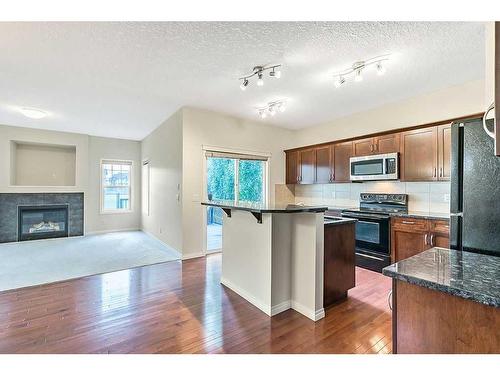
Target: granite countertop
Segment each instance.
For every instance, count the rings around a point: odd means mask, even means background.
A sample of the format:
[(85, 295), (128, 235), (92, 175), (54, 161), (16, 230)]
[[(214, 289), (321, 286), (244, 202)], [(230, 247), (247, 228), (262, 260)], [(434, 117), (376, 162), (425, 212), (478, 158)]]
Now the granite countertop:
[(319, 213), (327, 211), (328, 207), (326, 206), (315, 206), (293, 205), (290, 204), (286, 205), (265, 205), (258, 203), (245, 203), (241, 202), (237, 203), (233, 201), (212, 200), (200, 203), (203, 205), (217, 207), (225, 209), (230, 209), (247, 211), (257, 213), (303, 213), (308, 212), (315, 213)]
[(358, 221), (357, 219), (338, 217), (334, 217), (325, 215), (324, 224), (326, 226), (332, 226), (348, 224), (354, 223)]
[(384, 268), (382, 273), (395, 279), (475, 301), (489, 306), (500, 307), (500, 257), (435, 247)]
[(409, 211), (405, 213), (391, 213), (390, 215), (394, 217), (402, 217), (413, 218), (445, 220), (449, 220), (450, 218), (450, 213), (427, 212), (425, 212), (427, 211)]

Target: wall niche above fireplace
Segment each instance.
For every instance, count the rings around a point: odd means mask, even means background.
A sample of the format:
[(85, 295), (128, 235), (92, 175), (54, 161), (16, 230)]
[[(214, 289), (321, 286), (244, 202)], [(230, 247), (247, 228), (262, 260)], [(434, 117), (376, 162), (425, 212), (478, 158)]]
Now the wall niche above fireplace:
[(10, 180), (11, 186), (38, 186), (42, 187), (57, 186), (75, 186), (76, 176), (76, 146), (68, 145), (59, 145), (14, 141), (10, 141), (11, 147)]

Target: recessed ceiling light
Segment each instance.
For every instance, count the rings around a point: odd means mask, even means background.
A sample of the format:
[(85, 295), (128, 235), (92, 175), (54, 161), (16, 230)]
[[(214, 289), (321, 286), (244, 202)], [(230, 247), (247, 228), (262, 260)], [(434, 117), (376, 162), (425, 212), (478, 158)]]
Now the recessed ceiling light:
[(34, 108), (22, 107), (21, 109), (20, 107), (20, 112), (25, 116), (32, 119), (41, 119), (47, 116), (47, 114), (45, 111), (38, 109)]

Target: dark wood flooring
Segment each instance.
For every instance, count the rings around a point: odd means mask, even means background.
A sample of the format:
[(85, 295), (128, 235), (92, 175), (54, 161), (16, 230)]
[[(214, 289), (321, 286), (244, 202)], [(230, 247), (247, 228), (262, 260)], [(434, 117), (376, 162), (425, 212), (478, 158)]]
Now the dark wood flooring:
[(291, 309), (271, 318), (219, 283), (221, 264), (220, 253), (205, 257), (182, 262), (178, 261), (88, 277), (70, 281), (0, 293), (0, 353), (9, 353), (391, 353), (391, 315), (387, 303), (387, 295), (391, 288), (391, 281), (383, 275), (362, 269), (356, 269), (356, 287), (350, 290), (348, 300), (328, 309), (325, 318), (315, 323)]

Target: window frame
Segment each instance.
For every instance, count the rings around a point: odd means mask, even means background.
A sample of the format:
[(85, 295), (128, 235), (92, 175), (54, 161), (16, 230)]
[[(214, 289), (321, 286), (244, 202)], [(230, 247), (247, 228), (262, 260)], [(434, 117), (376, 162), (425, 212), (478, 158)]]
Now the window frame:
[[(134, 189), (134, 163), (132, 160), (110, 159), (100, 159), (100, 167), (99, 171), (100, 183), (100, 214), (104, 215), (109, 214), (129, 214), (134, 211), (133, 206), (134, 200), (132, 196)], [(114, 164), (129, 165), (130, 167), (129, 182), (128, 186), (129, 192), (129, 202), (128, 209), (104, 209), (104, 188), (109, 186), (105, 186), (104, 183), (103, 168), (104, 164)], [(123, 185), (118, 187), (124, 187)]]

